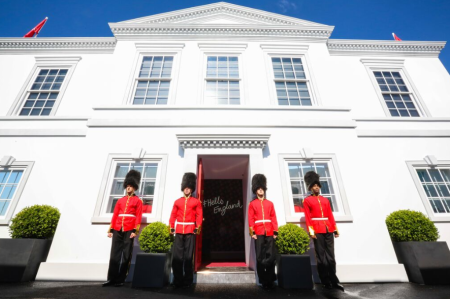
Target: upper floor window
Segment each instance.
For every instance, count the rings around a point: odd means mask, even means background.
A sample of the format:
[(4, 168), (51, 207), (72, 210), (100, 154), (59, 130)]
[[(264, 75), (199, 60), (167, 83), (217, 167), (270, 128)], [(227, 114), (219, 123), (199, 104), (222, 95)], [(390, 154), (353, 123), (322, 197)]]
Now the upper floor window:
[(420, 115), (419, 111), (415, 103), (413, 94), (408, 88), (399, 71), (373, 71), (375, 77), (390, 115), (394, 117), (419, 117)]
[(19, 115), (24, 116), (49, 116), (59, 95), (61, 87), (65, 79), (69, 69), (41, 69), (30, 88), (27, 92), (26, 99), (23, 106), (20, 111)]
[(164, 105), (168, 103), (170, 85), (172, 78), (173, 56), (143, 56), (142, 63), (136, 81), (136, 89), (133, 101), (133, 105)]
[(206, 103), (213, 104), (223, 104), (240, 105), (240, 87), (239, 64), (237, 56), (208, 56), (207, 59), (206, 84)]
[(450, 214), (450, 168), (441, 168), (421, 167), (416, 169), (416, 171), (421, 183), (423, 189), (428, 199), (430, 205), (434, 213), (446, 213)]
[(272, 57), (272, 64), (273, 68), (276, 91), (279, 105), (308, 106), (312, 105), (311, 97), (308, 86), (308, 81), (305, 74), (305, 70), (301, 58), (285, 57)]

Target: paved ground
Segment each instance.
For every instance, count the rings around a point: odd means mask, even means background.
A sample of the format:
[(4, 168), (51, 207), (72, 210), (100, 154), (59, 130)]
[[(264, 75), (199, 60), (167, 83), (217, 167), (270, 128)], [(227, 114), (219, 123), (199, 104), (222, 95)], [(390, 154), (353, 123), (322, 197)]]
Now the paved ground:
[(175, 289), (171, 287), (160, 289), (132, 289), (128, 283), (122, 288), (108, 287), (101, 287), (100, 283), (84, 282), (32, 282), (11, 284), (0, 283), (0, 298), (26, 298), (43, 299), (66, 298), (97, 299), (132, 298), (160, 298), (164, 299), (181, 298), (192, 298), (235, 299), (242, 298), (246, 299), (255, 298), (261, 299), (266, 298), (293, 298), (297, 297), (305, 299), (314, 298), (356, 298), (360, 299), (385, 298), (394, 298), (398, 299), (407, 298), (450, 299), (450, 285), (444, 286), (426, 286), (407, 283), (377, 284), (343, 284), (347, 288), (345, 293), (335, 290), (327, 291), (317, 285), (315, 290), (310, 291), (275, 289), (266, 291), (252, 284), (230, 285), (210, 285), (206, 284), (198, 285), (189, 289)]

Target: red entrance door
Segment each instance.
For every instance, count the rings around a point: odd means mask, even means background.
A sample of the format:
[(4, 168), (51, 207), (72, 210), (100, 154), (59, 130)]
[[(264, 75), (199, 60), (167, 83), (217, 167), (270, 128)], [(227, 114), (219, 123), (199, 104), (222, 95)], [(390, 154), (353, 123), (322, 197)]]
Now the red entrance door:
[[(197, 179), (197, 196), (201, 203), (203, 204), (204, 186), (204, 177), (202, 159), (200, 159), (199, 162), (198, 166)], [(196, 238), (195, 259), (195, 263), (194, 267), (196, 273), (197, 272), (201, 265), (202, 261), (202, 239), (203, 231), (202, 233), (203, 222), (200, 231), (200, 233)]]

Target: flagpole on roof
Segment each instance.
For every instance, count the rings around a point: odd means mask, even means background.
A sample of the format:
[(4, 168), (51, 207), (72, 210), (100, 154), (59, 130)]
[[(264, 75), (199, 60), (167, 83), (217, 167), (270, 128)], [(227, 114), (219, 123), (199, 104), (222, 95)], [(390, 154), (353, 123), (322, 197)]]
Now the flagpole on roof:
[[(46, 23), (45, 21), (44, 23), (40, 30), (38, 31), (40, 32), (45, 25)], [(37, 33), (34, 37), (34, 38), (38, 38), (37, 37), (39, 33)], [(48, 17), (46, 17), (45, 20), (48, 20)]]

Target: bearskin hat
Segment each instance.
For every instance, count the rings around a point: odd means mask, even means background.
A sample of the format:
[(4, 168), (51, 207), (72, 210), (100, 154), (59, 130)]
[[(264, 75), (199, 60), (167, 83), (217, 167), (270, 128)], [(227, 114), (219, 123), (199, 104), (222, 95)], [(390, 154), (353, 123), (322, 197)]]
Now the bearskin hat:
[(307, 187), (308, 191), (316, 184), (321, 188), (320, 177), (317, 173), (313, 171), (310, 171), (306, 173), (304, 177), (305, 183)]
[(193, 173), (185, 173), (182, 180), (181, 187), (181, 191), (182, 191), (186, 188), (190, 188), (192, 193), (195, 191), (196, 187), (196, 180), (197, 178), (195, 174)]
[(129, 185), (133, 187), (136, 190), (140, 189), (139, 188), (141, 177), (141, 173), (138, 171), (134, 170), (130, 170), (127, 174), (124, 181), (123, 185), (124, 189)]
[(253, 194), (256, 194), (256, 191), (260, 188), (262, 188), (265, 192), (267, 189), (267, 181), (266, 177), (262, 174), (255, 174), (252, 179), (252, 190)]

